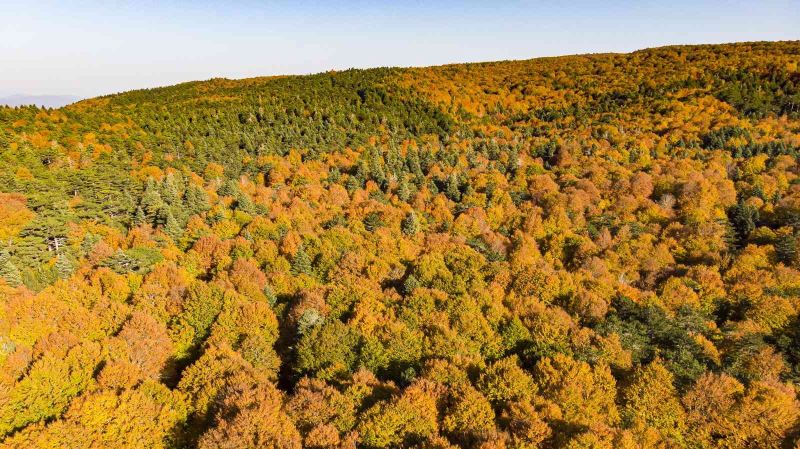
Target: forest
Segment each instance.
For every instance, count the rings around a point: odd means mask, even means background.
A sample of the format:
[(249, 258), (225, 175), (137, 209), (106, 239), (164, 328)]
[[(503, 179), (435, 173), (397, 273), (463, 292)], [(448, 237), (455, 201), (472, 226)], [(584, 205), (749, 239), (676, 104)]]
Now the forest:
[(220, 78), (93, 98), (62, 108), (0, 107), (0, 447), (9, 448), (613, 449), (798, 449), (800, 438), (800, 41), (663, 47), (622, 54), (599, 54), (419, 68), (384, 68), (234, 80)]

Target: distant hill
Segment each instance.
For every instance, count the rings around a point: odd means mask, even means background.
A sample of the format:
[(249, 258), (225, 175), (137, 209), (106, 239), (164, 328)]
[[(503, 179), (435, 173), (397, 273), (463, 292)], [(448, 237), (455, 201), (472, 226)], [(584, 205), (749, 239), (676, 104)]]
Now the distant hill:
[(570, 449), (585, 448), (800, 449), (800, 122), (800, 42), (761, 42), (724, 45), (663, 47), (624, 54), (600, 54), (408, 69), (384, 68), (241, 80), (213, 79), (84, 100), (56, 110), (0, 107), (0, 449), (87, 447), (333, 449)]
[(59, 108), (75, 102), (82, 98), (72, 95), (38, 95), (16, 94), (4, 97), (0, 97), (0, 105), (13, 106), (21, 106), (34, 105), (47, 108)]

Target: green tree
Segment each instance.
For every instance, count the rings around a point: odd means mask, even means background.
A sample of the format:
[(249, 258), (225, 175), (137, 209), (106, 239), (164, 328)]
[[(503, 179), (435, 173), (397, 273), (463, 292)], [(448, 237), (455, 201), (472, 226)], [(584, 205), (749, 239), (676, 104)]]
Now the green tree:
[(167, 209), (165, 214), (164, 227), (164, 232), (168, 235), (174, 240), (176, 240), (183, 234), (183, 230), (179, 223), (170, 210)]
[(786, 265), (793, 266), (797, 261), (797, 239), (793, 234), (789, 233), (790, 234), (780, 234), (777, 238), (777, 240), (774, 245), (777, 259)]
[(755, 228), (759, 218), (759, 211), (754, 207), (747, 204), (740, 200), (736, 205), (732, 206), (728, 212), (729, 219), (734, 229), (737, 240), (737, 246), (742, 247)]
[(460, 184), (457, 175), (454, 173), (448, 177), (445, 190), (445, 193), (448, 198), (455, 202), (460, 202), (461, 198)]
[(148, 223), (154, 224), (158, 218), (159, 213), (164, 208), (164, 203), (155, 180), (149, 178), (146, 183), (145, 189), (140, 202), (140, 206)]
[(409, 236), (413, 236), (420, 232), (421, 225), (420, 224), (419, 219), (414, 211), (410, 211), (404, 218), (401, 224), (403, 233)]
[(205, 190), (201, 187), (190, 183), (186, 190), (185, 197), (186, 208), (191, 215), (199, 214), (208, 211), (210, 208), (208, 196)]
[(74, 265), (70, 259), (65, 253), (60, 253), (56, 259), (55, 268), (59, 278), (64, 279), (68, 278), (71, 276), (75, 269)]
[(5, 249), (0, 252), (0, 278), (3, 278), (7, 283), (13, 287), (21, 285), (22, 281), (21, 274), (16, 265), (12, 262), (10, 253)]
[(310, 275), (312, 272), (312, 262), (310, 257), (305, 250), (304, 245), (301, 244), (298, 248), (296, 252), (292, 262), (291, 269), (292, 274), (297, 275), (302, 274), (306, 274)]

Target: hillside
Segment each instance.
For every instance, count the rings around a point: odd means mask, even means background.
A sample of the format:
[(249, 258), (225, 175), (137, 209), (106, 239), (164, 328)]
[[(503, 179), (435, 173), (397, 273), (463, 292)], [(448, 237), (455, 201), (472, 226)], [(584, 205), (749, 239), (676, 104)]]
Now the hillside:
[(0, 431), (1, 447), (547, 448), (793, 448), (800, 433), (800, 254), (800, 41), (652, 48), (627, 54), (602, 54), (408, 69), (386, 68), (238, 80), (214, 79), (85, 100), (60, 109), (0, 107)]

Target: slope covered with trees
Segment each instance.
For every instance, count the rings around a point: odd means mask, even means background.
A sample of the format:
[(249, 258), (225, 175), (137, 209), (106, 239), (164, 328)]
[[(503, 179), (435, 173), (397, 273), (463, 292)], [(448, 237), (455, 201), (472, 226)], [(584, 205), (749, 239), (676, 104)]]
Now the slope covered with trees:
[(800, 433), (800, 253), (800, 42), (657, 48), (626, 54), (606, 54), (410, 69), (380, 69), (240, 80), (215, 79), (86, 100), (58, 110), (0, 107), (0, 438), (2, 447), (395, 448), (794, 448)]

